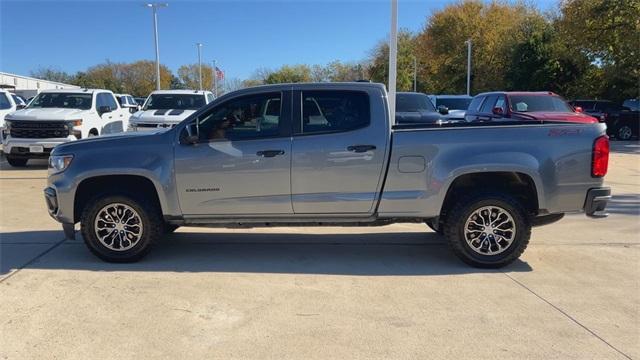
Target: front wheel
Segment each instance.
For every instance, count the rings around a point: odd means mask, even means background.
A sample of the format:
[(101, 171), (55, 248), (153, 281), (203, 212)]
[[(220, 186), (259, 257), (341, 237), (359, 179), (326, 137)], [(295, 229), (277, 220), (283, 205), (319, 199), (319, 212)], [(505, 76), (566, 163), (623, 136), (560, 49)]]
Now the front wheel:
[(164, 225), (159, 210), (145, 202), (128, 195), (104, 195), (96, 197), (84, 210), (81, 219), (81, 232), (85, 242), (91, 252), (103, 260), (110, 262), (132, 262), (137, 261), (146, 255), (149, 251), (153, 242), (163, 235)]
[(619, 140), (628, 140), (632, 138), (633, 132), (630, 126), (626, 125), (622, 125), (617, 129), (616, 136)]
[(512, 197), (498, 192), (490, 192), (469, 197), (458, 200), (447, 216), (444, 228), (445, 235), (452, 250), (461, 260), (470, 265), (482, 268), (500, 268), (518, 259), (527, 247), (531, 232), (531, 225), (526, 211), (519, 201)]

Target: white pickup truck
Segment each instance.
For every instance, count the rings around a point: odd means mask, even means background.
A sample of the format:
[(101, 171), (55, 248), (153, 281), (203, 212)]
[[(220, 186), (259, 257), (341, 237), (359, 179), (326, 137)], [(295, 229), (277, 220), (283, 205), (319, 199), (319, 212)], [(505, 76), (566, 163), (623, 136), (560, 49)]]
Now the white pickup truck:
[(200, 108), (213, 101), (215, 98), (212, 92), (208, 91), (186, 90), (158, 90), (151, 93), (146, 100), (142, 110), (135, 113), (129, 118), (129, 131), (146, 131), (171, 128), (186, 118)]
[(46, 90), (37, 95), (26, 108), (12, 113), (5, 117), (6, 135), (3, 144), (8, 163), (13, 166), (25, 166), (30, 158), (48, 158), (54, 146), (70, 141), (105, 134), (122, 132), (128, 125), (129, 111), (121, 107), (111, 91), (99, 89), (74, 89), (72, 90)]
[[(9, 114), (25, 107), (25, 104), (14, 94), (0, 88), (0, 143), (4, 142), (5, 132), (5, 126), (4, 122), (5, 116)], [(1, 149), (1, 143), (0, 146)]]

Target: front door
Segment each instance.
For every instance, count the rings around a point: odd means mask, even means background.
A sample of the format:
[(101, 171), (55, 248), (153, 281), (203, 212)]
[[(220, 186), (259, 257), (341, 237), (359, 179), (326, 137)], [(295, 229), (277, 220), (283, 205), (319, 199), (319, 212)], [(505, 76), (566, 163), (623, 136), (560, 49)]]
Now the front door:
[(291, 180), (293, 209), (296, 214), (368, 214), (374, 211), (374, 204), (381, 190), (383, 170), (387, 154), (389, 127), (386, 114), (388, 110), (381, 101), (375, 101), (383, 96), (379, 89), (372, 89), (368, 92), (360, 91), (333, 90), (329, 87), (325, 90), (307, 90), (302, 86), (295, 92), (294, 103), (294, 133), (292, 149), (293, 154)]
[(175, 167), (179, 201), (184, 215), (229, 215), (292, 214), (290, 190), (291, 141), (290, 105), (291, 91), (280, 92), (260, 93), (232, 98), (202, 113), (197, 119), (199, 140), (197, 144), (178, 144), (175, 148)]

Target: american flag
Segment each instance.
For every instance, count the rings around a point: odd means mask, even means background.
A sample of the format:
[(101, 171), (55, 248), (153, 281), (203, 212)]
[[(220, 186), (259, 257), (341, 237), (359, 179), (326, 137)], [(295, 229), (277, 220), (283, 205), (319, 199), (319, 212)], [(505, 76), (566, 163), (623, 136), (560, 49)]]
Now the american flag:
[(215, 69), (216, 73), (216, 77), (219, 81), (220, 80), (224, 79), (224, 73), (220, 68), (216, 66)]

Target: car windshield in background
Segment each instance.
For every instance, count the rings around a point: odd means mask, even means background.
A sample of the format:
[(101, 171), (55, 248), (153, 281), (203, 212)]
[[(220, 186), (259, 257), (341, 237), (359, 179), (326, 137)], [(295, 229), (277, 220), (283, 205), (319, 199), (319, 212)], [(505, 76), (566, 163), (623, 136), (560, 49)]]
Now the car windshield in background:
[(396, 112), (416, 112), (425, 111), (434, 112), (437, 111), (426, 95), (418, 94), (396, 94)]
[(29, 105), (28, 108), (68, 108), (86, 110), (91, 109), (92, 105), (92, 94), (88, 93), (41, 93), (34, 98)]
[(467, 110), (472, 99), (470, 98), (437, 98), (436, 101), (437, 106), (441, 106), (441, 105), (446, 107), (450, 110)]
[(9, 100), (5, 94), (4, 93), (0, 93), (0, 109), (10, 109), (12, 106)]
[(510, 98), (511, 110), (517, 112), (573, 112), (573, 109), (562, 99), (556, 96), (534, 95), (512, 95)]
[(155, 94), (150, 96), (144, 109), (145, 110), (173, 109), (194, 110), (198, 109), (205, 105), (205, 95), (176, 94)]

